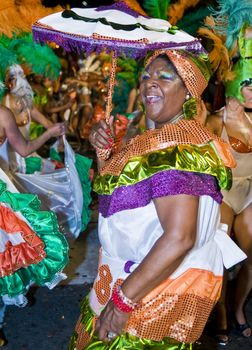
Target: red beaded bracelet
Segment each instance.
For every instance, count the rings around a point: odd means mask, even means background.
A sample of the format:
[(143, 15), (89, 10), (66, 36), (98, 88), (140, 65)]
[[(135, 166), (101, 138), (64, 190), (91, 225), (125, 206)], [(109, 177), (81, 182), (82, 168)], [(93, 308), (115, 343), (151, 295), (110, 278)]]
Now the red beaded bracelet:
[(128, 313), (129, 313), (133, 312), (137, 305), (138, 304), (134, 303), (124, 295), (120, 287), (118, 287), (113, 290), (111, 299), (116, 307), (123, 312)]

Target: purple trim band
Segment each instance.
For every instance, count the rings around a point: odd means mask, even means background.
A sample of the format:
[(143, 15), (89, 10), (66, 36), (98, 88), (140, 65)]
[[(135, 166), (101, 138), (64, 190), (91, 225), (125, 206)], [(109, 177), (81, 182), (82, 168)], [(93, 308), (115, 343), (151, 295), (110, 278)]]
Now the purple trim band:
[(128, 57), (136, 58), (145, 57), (148, 52), (160, 49), (169, 49), (184, 48), (185, 50), (192, 51), (199, 54), (205, 52), (198, 39), (188, 42), (181, 43), (169, 42), (160, 42), (149, 44), (147, 44), (130, 40), (124, 41), (116, 40), (98, 39), (70, 34), (47, 28), (40, 27), (35, 24), (32, 28), (34, 40), (38, 42), (53, 42), (62, 47), (67, 51), (75, 51), (79, 53), (84, 52), (88, 54), (95, 52), (98, 54), (104, 51), (108, 52), (113, 52), (115, 56), (121, 56), (125, 54)]
[[(134, 16), (132, 17), (137, 18), (140, 14), (132, 9), (125, 3), (122, 1), (120, 1), (112, 5), (106, 6), (99, 6), (96, 10), (97, 12), (107, 10), (117, 10), (128, 14), (129, 15)], [(148, 18), (150, 17), (142, 15), (141, 16)]]
[(221, 203), (222, 197), (218, 184), (214, 176), (206, 174), (174, 170), (169, 170), (167, 171), (160, 172), (145, 180), (139, 182), (133, 185), (126, 186), (122, 186), (114, 190), (113, 195), (99, 195), (99, 211), (103, 217), (108, 217), (120, 211), (142, 207), (148, 205), (152, 199), (165, 196), (182, 194), (198, 196), (207, 195), (211, 196), (216, 202)]

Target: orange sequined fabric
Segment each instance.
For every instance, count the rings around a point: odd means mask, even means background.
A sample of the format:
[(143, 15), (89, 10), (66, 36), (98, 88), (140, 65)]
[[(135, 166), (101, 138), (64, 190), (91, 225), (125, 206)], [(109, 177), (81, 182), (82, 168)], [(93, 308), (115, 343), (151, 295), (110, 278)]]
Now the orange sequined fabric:
[(198, 122), (194, 120), (182, 120), (175, 124), (166, 124), (161, 129), (147, 130), (143, 135), (138, 135), (127, 143), (119, 152), (114, 154), (105, 164), (105, 165), (100, 171), (100, 176), (107, 174), (118, 176), (121, 172), (127, 162), (131, 158), (141, 156), (148, 153), (180, 144), (189, 144), (196, 145), (205, 144), (213, 140), (220, 143), (225, 146), (228, 147), (227, 143), (222, 142), (218, 137), (212, 134)]
[(191, 95), (199, 99), (201, 95), (204, 90), (207, 86), (208, 82), (204, 77), (200, 70), (196, 65), (196, 64), (179, 53), (178, 51), (174, 50), (168, 50), (167, 55), (172, 62), (176, 68), (180, 77), (181, 77), (184, 82), (184, 83)]
[(145, 338), (160, 341), (165, 337), (170, 337), (179, 341), (188, 343), (196, 341), (201, 335), (210, 313), (214, 306), (214, 302), (205, 298), (191, 294), (180, 295), (171, 293), (166, 293), (158, 296), (142, 308), (134, 312), (129, 321), (126, 329), (128, 333), (132, 334), (140, 338)]
[(85, 324), (83, 324), (82, 319), (82, 315), (81, 315), (78, 320), (76, 325), (75, 330), (78, 335), (76, 343), (76, 348), (79, 349), (84, 349), (86, 345), (90, 342), (91, 338), (90, 334), (88, 332), (85, 328)]
[(141, 338), (145, 338), (159, 341), (166, 337), (170, 337), (181, 342), (193, 343), (200, 337), (209, 316), (220, 295), (222, 280), (222, 276), (215, 276), (212, 272), (195, 269), (190, 269), (174, 280), (168, 279), (145, 297), (142, 302), (140, 307), (135, 310), (131, 315), (126, 327), (127, 332)]
[[(131, 314), (124, 330), (124, 332), (140, 339), (150, 339), (154, 341), (161, 341), (167, 337), (183, 343), (193, 343), (200, 337), (211, 312), (220, 295), (222, 284), (222, 276), (215, 276), (212, 272), (195, 268), (190, 268), (181, 275), (173, 279), (168, 278), (145, 297), (140, 303), (139, 307)], [(86, 313), (86, 309), (82, 309), (82, 314), (77, 323), (75, 328), (76, 334), (76, 349), (84, 349), (89, 344), (94, 326), (97, 318), (93, 316), (92, 323), (85, 321)], [(112, 294), (112, 290), (123, 283), (122, 279), (117, 279), (113, 286), (109, 280), (104, 276), (104, 281)], [(102, 269), (106, 266), (109, 271), (108, 265), (102, 265)]]
[(98, 274), (99, 278), (94, 284), (94, 288), (99, 302), (102, 305), (106, 305), (106, 304), (110, 298), (111, 292), (110, 284), (112, 283), (113, 279), (108, 265), (101, 265), (98, 270)]

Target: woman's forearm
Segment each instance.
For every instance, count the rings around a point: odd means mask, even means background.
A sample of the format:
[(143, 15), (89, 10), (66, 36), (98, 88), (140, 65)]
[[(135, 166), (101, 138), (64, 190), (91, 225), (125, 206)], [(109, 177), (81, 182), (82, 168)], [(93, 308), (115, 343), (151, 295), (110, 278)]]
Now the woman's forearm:
[(140, 300), (171, 275), (181, 263), (188, 251), (192, 248), (193, 244), (192, 239), (177, 240), (176, 238), (173, 240), (167, 238), (165, 234), (163, 234), (154, 245), (151, 250), (141, 263), (136, 269), (124, 282), (122, 286), (122, 289), (126, 296), (136, 302)]
[(15, 150), (17, 152), (22, 156), (25, 157), (39, 149), (41, 146), (51, 138), (51, 135), (49, 130), (46, 130), (44, 133), (37, 138), (33, 140), (24, 140), (23, 144), (21, 146), (20, 144), (18, 148), (14, 147), (16, 146), (15, 144), (11, 144), (11, 145)]
[(31, 111), (31, 116), (34, 121), (40, 124), (45, 128), (47, 129), (53, 125), (53, 123), (48, 119), (34, 106)]

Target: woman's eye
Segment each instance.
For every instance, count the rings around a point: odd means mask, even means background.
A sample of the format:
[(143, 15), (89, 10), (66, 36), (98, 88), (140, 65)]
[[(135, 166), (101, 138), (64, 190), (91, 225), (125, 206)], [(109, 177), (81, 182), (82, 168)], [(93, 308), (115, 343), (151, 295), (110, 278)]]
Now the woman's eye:
[(171, 81), (174, 80), (174, 75), (168, 72), (160, 72), (159, 77), (160, 79), (169, 80)]
[(141, 81), (148, 79), (150, 76), (148, 73), (143, 73), (141, 76)]

